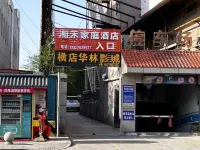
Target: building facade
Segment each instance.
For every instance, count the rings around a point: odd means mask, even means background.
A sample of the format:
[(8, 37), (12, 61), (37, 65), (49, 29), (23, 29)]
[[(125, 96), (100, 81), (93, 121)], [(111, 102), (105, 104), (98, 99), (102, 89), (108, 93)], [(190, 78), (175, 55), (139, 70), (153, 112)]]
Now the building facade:
[[(131, 132), (160, 131), (165, 132), (176, 131), (193, 132), (198, 130), (199, 114), (199, 71), (200, 67), (199, 63), (200, 55), (200, 3), (198, 0), (190, 1), (184, 0), (180, 1), (172, 0), (139, 0), (135, 1), (129, 0), (107, 0), (97, 1), (94, 2), (88, 1), (89, 8), (110, 16), (108, 17), (91, 12), (91, 16), (95, 17), (111, 24), (120, 28), (123, 39), (122, 54), (122, 64), (121, 68), (109, 68), (103, 69), (97, 68), (92, 71), (96, 70), (99, 75), (99, 84), (97, 87), (91, 86), (87, 86), (86, 90), (92, 91), (90, 95), (97, 93), (100, 95), (96, 102), (91, 100), (87, 106), (87, 111), (86, 115), (103, 121), (115, 126), (120, 127), (120, 131)], [(91, 71), (86, 71), (87, 78), (86, 80), (93, 85), (97, 82), (90, 82), (97, 74), (87, 73)], [(126, 86), (133, 90), (131, 95), (127, 95)], [(93, 24), (93, 27), (105, 28), (104, 25)], [(127, 102), (125, 97), (132, 97), (133, 102)], [(95, 109), (92, 111), (93, 105), (100, 110), (94, 113)], [(106, 8), (95, 3), (106, 6)], [(117, 18), (119, 21), (113, 18)], [(116, 10), (108, 9), (111, 8)]]
[(0, 50), (1, 54), (0, 59), (0, 68), (5, 69), (19, 69), (19, 44), (20, 24), (20, 17), (19, 10), (14, 8), (12, 0), (4, 0), (0, 1)]

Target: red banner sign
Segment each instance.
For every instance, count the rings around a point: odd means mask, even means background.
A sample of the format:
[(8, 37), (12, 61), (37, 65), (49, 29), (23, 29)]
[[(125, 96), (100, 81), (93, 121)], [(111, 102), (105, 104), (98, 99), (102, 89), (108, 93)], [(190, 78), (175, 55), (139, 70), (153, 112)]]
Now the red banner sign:
[(32, 88), (0, 88), (0, 92), (1, 94), (5, 93), (9, 94), (8, 93), (14, 94), (14, 93), (18, 94), (23, 93), (33, 93), (34, 91), (34, 89)]
[(97, 29), (85, 29), (65, 28), (56, 28), (55, 31), (55, 50), (61, 50), (80, 51), (84, 51), (107, 52), (120, 52), (121, 50), (121, 35), (120, 30)]

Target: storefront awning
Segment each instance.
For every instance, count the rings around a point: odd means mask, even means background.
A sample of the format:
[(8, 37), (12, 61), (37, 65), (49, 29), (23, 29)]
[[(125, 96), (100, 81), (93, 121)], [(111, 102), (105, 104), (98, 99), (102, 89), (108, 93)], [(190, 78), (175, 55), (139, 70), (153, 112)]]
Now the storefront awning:
[(48, 82), (47, 78), (43, 77), (44, 76), (28, 75), (29, 76), (25, 75), (7, 75), (3, 74), (5, 75), (0, 75), (0, 87), (14, 87), (12, 88), (19, 87), (23, 87), (40, 88), (46, 87), (48, 86)]
[(150, 74), (154, 73), (161, 74), (200, 74), (200, 52), (198, 51), (187, 51), (175, 50), (171, 51), (145, 50), (124, 50), (123, 49), (122, 54), (123, 59), (124, 63), (125, 70), (123, 73), (135, 73)]

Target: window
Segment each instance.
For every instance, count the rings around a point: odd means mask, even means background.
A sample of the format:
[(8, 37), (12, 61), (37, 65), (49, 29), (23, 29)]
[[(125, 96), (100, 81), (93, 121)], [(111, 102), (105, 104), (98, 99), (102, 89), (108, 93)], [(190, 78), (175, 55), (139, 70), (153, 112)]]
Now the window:
[(5, 20), (5, 42), (7, 45), (7, 22)]
[(1, 14), (1, 36), (3, 36), (3, 14)]
[(12, 31), (9, 29), (9, 25), (7, 25), (7, 46), (9, 43), (9, 33)]
[(1, 32), (2, 22), (1, 13), (1, 9), (0, 12), (0, 35), (1, 37)]
[(120, 9), (120, 3), (116, 2), (116, 8), (117, 12), (116, 10), (116, 15), (119, 13), (117, 11), (121, 10)]
[(5, 36), (4, 32), (5, 33), (4, 29), (5, 31), (5, 18), (3, 16), (3, 20), (2, 23), (3, 21), (2, 32), (3, 40)]
[(18, 54), (18, 50), (17, 41), (15, 37), (13, 35), (13, 54), (17, 59)]

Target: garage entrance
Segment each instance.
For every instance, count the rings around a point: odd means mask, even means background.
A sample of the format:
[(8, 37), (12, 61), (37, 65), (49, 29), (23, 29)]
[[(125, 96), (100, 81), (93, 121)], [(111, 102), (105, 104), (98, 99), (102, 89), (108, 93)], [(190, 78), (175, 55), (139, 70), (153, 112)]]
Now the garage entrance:
[[(153, 84), (136, 84), (136, 132), (171, 132), (176, 131), (177, 128), (175, 124), (176, 119), (180, 118), (180, 117), (199, 109), (198, 108), (196, 96), (196, 77), (186, 77), (184, 76), (180, 78), (185, 80), (179, 81), (180, 80), (178, 76), (173, 76), (174, 79), (170, 82), (167, 82), (169, 77), (162, 76), (162, 83), (158, 83), (157, 79), (160, 77), (154, 77), (153, 81), (150, 82)], [(186, 80), (191, 78), (195, 81), (190, 81)]]

